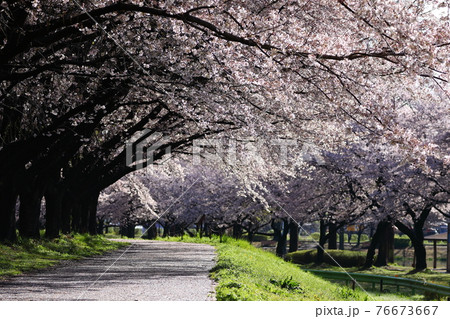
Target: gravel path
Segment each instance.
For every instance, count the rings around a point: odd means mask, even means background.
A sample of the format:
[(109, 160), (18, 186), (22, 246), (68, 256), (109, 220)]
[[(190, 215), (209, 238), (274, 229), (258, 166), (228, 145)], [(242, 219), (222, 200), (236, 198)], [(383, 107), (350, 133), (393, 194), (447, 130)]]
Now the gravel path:
[(101, 256), (92, 257), (77, 261), (71, 261), (55, 267), (35, 273), (12, 278), (6, 281), (0, 281), (0, 300), (102, 300), (106, 301), (115, 300), (131, 301), (136, 300), (214, 300), (213, 291), (213, 282), (208, 278), (209, 270), (214, 266), (215, 251), (212, 246), (200, 244), (139, 240), (131, 240), (132, 246)]

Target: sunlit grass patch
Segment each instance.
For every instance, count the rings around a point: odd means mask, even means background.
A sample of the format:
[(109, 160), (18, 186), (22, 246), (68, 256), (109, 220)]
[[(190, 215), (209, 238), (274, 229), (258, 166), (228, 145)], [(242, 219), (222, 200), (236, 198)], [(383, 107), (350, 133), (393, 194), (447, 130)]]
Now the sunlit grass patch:
[(100, 236), (92, 236), (84, 234), (77, 234), (72, 236), (63, 235), (59, 238), (53, 239), (25, 239), (19, 238), (17, 243), (10, 245), (0, 244), (0, 279), (8, 276), (17, 275), (28, 271), (45, 268), (54, 265), (62, 260), (77, 259), (84, 257), (101, 254), (107, 251), (119, 248), (129, 244), (126, 243), (109, 241)]

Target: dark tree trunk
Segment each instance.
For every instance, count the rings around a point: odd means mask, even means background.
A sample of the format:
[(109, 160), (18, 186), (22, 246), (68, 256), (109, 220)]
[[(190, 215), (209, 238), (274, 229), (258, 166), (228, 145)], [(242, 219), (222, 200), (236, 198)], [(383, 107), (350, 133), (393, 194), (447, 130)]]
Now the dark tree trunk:
[(92, 235), (96, 235), (97, 222), (96, 218), (98, 199), (98, 193), (87, 195), (82, 195), (78, 197), (78, 205), (76, 205), (78, 209), (77, 216), (73, 216), (73, 220), (74, 219), (78, 221), (78, 226), (76, 231), (82, 233), (88, 233)]
[(17, 237), (16, 236), (15, 209), (17, 197), (18, 196), (13, 187), (12, 183), (6, 179), (0, 182), (0, 194), (0, 241), (5, 242), (5, 241), (12, 242), (16, 241)]
[(105, 226), (105, 217), (103, 216), (99, 217), (97, 217), (97, 229), (96, 233), (100, 235), (103, 235)]
[(205, 223), (204, 225), (204, 229), (205, 235), (206, 236), (210, 238), (212, 238), (212, 231), (211, 227), (209, 223)]
[(411, 228), (399, 221), (396, 221), (395, 225), (396, 225), (398, 229), (409, 237), (411, 241), (414, 248), (415, 256), (415, 261), (414, 267), (416, 271), (420, 271), (427, 268), (426, 255), (426, 250), (424, 244), (424, 237), (423, 230), (424, 224), (429, 215), (432, 207), (430, 204), (426, 204), (418, 217), (415, 213), (406, 203), (405, 206), (408, 214), (412, 217), (413, 221), (413, 227)]
[(339, 231), (339, 250), (344, 250), (345, 248), (344, 243), (345, 245), (345, 237), (344, 239), (345, 232), (344, 227), (341, 227)]
[(156, 239), (157, 237), (157, 231), (156, 224), (153, 224), (149, 229), (148, 227), (147, 234), (147, 239)]
[(82, 208), (80, 203), (79, 200), (78, 200), (74, 198), (74, 199), (67, 202), (70, 204), (71, 220), (71, 230), (76, 233), (82, 233), (81, 222), (81, 214)]
[(88, 230), (89, 234), (94, 235), (98, 234), (97, 233), (97, 207), (98, 203), (99, 193), (95, 193), (91, 195), (90, 194), (88, 201)]
[(45, 237), (50, 238), (54, 238), (58, 237), (61, 228), (62, 203), (64, 192), (64, 190), (62, 182), (60, 182), (60, 170), (53, 170), (47, 175), (49, 176), (47, 185), (44, 193), (45, 201), (45, 212), (46, 210), (45, 218), (46, 222), (45, 226), (46, 230), (45, 233)]
[(426, 255), (426, 250), (424, 244), (424, 237), (423, 228), (425, 220), (431, 210), (431, 207), (427, 212), (427, 208), (425, 208), (421, 215), (427, 215), (420, 218), (424, 218), (423, 222), (415, 223), (414, 228), (414, 232), (415, 238), (412, 242), (416, 256), (416, 260), (415, 269), (419, 271), (427, 268)]
[(69, 234), (71, 231), (71, 218), (73, 215), (73, 202), (70, 195), (66, 192), (64, 192), (62, 200), (62, 204), (61, 223), (61, 229), (63, 234)]
[[(200, 223), (194, 224), (196, 225), (196, 229), (197, 233), (201, 239), (203, 236), (202, 222), (198, 222)], [(164, 235), (163, 236), (164, 238)]]
[(415, 257), (415, 263), (413, 266), (415, 270), (419, 271), (427, 268), (426, 255), (426, 251), (423, 240), (423, 232), (422, 228), (416, 227), (412, 229), (400, 222), (398, 220), (395, 225), (397, 226), (399, 230), (408, 236), (411, 240), (412, 245), (414, 249)]
[(31, 238), (40, 238), (40, 225), (39, 221), (41, 209), (41, 202), (43, 195), (42, 189), (38, 187), (32, 187), (32, 185), (24, 186), (19, 195), (20, 199), (19, 218), (19, 232), (22, 237)]
[(56, 187), (51, 186), (47, 190), (45, 194), (46, 212), (46, 228), (45, 237), (50, 238), (57, 238), (61, 229), (62, 202), (63, 197), (63, 193)]
[(357, 237), (357, 242), (356, 247), (359, 247), (360, 245), (361, 237), (364, 231), (364, 227), (361, 226), (359, 230), (358, 228)]
[(80, 198), (79, 201), (79, 227), (78, 232), (81, 233), (88, 233), (89, 219), (89, 211), (90, 205), (89, 201), (83, 198)]
[(378, 249), (378, 254), (374, 266), (380, 267), (388, 264), (390, 252), (393, 249), (389, 246), (393, 244), (393, 242), (390, 238), (393, 233), (392, 224), (390, 221), (381, 221), (377, 228), (377, 232), (379, 232)]
[[(169, 234), (169, 230), (170, 226), (166, 223), (163, 228), (163, 233), (162, 237), (164, 237), (164, 238), (169, 236), (170, 232)], [(200, 238), (202, 238), (202, 226), (200, 229)]]
[(255, 232), (250, 230), (248, 232), (248, 237), (247, 235), (248, 239), (248, 242), (253, 243), (254, 237)]
[(319, 232), (320, 230), (319, 244), (317, 247), (317, 258), (316, 263), (321, 264), (324, 260), (324, 247), (328, 237), (326, 233), (326, 227), (325, 223), (323, 219), (320, 220), (320, 225)]
[(395, 235), (394, 228), (392, 222), (390, 222), (386, 230), (386, 240), (387, 258), (387, 262), (390, 263), (394, 263), (394, 239)]
[(223, 235), (225, 234), (226, 228), (227, 227), (222, 227), (218, 229), (220, 243), (224, 242), (223, 241)]
[(135, 238), (135, 226), (134, 224), (130, 224), (128, 225), (127, 226), (127, 237), (131, 238)]
[(133, 224), (127, 224), (123, 226), (121, 226), (120, 231), (121, 235), (130, 238), (135, 238), (135, 225)]
[[(383, 239), (384, 234), (387, 221), (382, 221), (380, 222), (379, 222), (373, 235), (371, 239), (370, 245), (368, 251), (367, 250), (366, 260), (364, 266), (364, 268), (370, 268), (373, 264), (374, 266), (374, 258), (376, 249), (380, 244)], [(383, 258), (378, 256), (376, 260), (382, 262)], [(386, 259), (384, 256), (384, 260), (386, 261)]]
[(135, 225), (133, 224), (128, 224), (124, 227), (123, 232), (124, 232), (123, 235), (129, 238), (135, 238)]
[(297, 223), (293, 220), (291, 220), (289, 224), (289, 237), (290, 235), (289, 244), (289, 252), (294, 252), (298, 250), (299, 229), (299, 227)]
[(289, 230), (288, 220), (287, 219), (283, 219), (282, 222), (282, 230), (281, 235), (277, 243), (276, 250), (276, 255), (279, 257), (283, 257), (286, 255), (286, 251), (287, 237)]
[(277, 219), (273, 219), (271, 222), (271, 227), (273, 230), (274, 231), (273, 238), (274, 241), (278, 241), (282, 235), (282, 223)]
[(233, 231), (232, 235), (234, 237), (232, 238), (239, 239), (242, 237), (243, 230), (241, 225), (239, 224), (234, 224), (233, 227)]
[(417, 240), (412, 243), (414, 249), (416, 261), (415, 266), (415, 270), (419, 270), (417, 271), (423, 270), (427, 268), (426, 255), (426, 250), (423, 241)]
[(337, 231), (336, 224), (334, 223), (330, 223), (329, 228), (328, 248), (329, 249), (333, 249), (333, 250), (337, 249)]

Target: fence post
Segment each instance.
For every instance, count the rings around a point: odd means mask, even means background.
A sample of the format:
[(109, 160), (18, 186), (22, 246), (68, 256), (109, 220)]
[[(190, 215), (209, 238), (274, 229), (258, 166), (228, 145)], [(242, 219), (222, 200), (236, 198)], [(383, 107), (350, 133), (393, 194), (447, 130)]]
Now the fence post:
[(450, 222), (448, 223), (447, 234), (447, 273), (450, 273)]
[(433, 240), (433, 268), (436, 269), (437, 267), (437, 240)]
[(380, 279), (380, 292), (383, 292), (383, 279)]

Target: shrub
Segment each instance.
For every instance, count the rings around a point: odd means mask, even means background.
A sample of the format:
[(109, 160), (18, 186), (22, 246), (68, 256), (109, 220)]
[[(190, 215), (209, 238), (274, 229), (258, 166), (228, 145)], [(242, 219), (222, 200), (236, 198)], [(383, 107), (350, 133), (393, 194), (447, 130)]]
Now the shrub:
[(403, 249), (408, 247), (411, 246), (411, 240), (407, 237), (395, 237), (394, 240), (394, 248), (397, 249)]
[[(360, 266), (364, 265), (366, 254), (363, 252), (352, 251), (338, 250), (326, 250), (326, 252), (324, 255), (324, 263), (331, 264), (329, 265), (337, 266), (334, 260), (342, 267), (351, 267)], [(307, 264), (311, 263), (316, 262), (317, 258), (317, 250), (304, 250), (286, 254), (286, 260), (287, 260), (297, 264)]]
[(287, 277), (281, 280), (271, 279), (268, 281), (274, 285), (278, 286), (281, 288), (289, 290), (298, 290), (302, 291), (302, 288), (301, 288), (299, 283), (291, 278), (293, 277), (292, 276), (288, 277)]
[(314, 240), (318, 241), (320, 237), (320, 233), (316, 232), (312, 233), (310, 235)]

